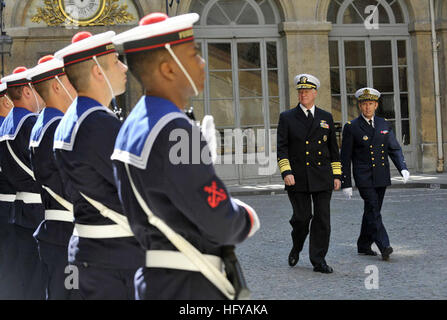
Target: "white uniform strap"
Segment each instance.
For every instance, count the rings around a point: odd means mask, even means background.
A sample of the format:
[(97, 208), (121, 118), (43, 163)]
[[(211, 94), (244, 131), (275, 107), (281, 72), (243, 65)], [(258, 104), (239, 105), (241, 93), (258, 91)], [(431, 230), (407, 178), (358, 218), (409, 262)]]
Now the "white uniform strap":
[(119, 225), (115, 224), (109, 225), (91, 225), (75, 224), (73, 232), (73, 235), (84, 238), (98, 239), (119, 238), (129, 237), (133, 237), (133, 234), (130, 234)]
[(16, 199), (16, 194), (0, 194), (0, 201), (7, 202), (14, 202)]
[(195, 265), (199, 271), (223, 293), (229, 300), (234, 300), (235, 296), (235, 290), (231, 283), (222, 272), (215, 267), (209, 260), (205, 258), (203, 254), (199, 251), (184, 238), (173, 230), (161, 219), (154, 215), (138, 191), (131, 176), (128, 164), (124, 163), (134, 194), (141, 207), (148, 217), (149, 223), (159, 229), (173, 245), (189, 259), (191, 263)]
[(10, 145), (8, 140), (6, 140), (7, 147), (11, 155), (18, 165), (28, 174), (34, 179), (32, 180), (36, 180), (34, 175), (33, 171), (24, 164), (17, 156), (13, 151)]
[[(197, 272), (201, 272), (182, 252), (166, 250), (147, 250), (146, 253), (146, 267), (153, 268), (165, 268)], [(213, 255), (203, 255), (213, 266), (219, 270), (223, 270), (223, 262), (221, 258), (217, 256)]]
[(42, 185), (42, 188), (46, 190), (54, 199), (66, 209), (70, 212), (72, 213), (74, 212), (73, 205), (68, 201), (63, 198), (50, 189), (49, 187)]
[(74, 219), (74, 217), (72, 213), (68, 211), (64, 210), (45, 210), (45, 220), (60, 221), (65, 222), (69, 222), (73, 223)]
[(99, 202), (87, 196), (81, 192), (81, 195), (94, 207), (99, 211), (101, 215), (113, 221), (118, 225), (128, 234), (130, 234), (126, 236), (134, 236), (127, 219), (127, 217), (113, 210), (106, 207), (106, 206)]
[(42, 204), (41, 196), (39, 193), (21, 192), (17, 192), (16, 195), (16, 200), (20, 200), (27, 204)]

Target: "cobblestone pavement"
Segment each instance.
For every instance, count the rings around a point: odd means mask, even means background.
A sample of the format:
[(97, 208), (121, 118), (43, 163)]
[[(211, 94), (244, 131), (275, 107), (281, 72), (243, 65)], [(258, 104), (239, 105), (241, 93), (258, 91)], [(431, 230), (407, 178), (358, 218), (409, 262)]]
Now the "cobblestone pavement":
[[(291, 245), (291, 227), (289, 223), (292, 211), (287, 195), (262, 195), (237, 197), (254, 207), (260, 217), (261, 228), (255, 235), (237, 247), (237, 253), (249, 286), (252, 291), (252, 299), (280, 299), (284, 300), (309, 299), (447, 299), (447, 189), (389, 189), (386, 194), (382, 211), (382, 215), (394, 252), (388, 262), (382, 261), (380, 255), (376, 257), (361, 256), (357, 254), (356, 243), (360, 230), (363, 202), (356, 190), (351, 200), (346, 200), (341, 192), (333, 193), (331, 204), (331, 237), (329, 251), (326, 257), (327, 263), (334, 268), (334, 273), (329, 275), (313, 272), (308, 253), (308, 238), (300, 255), (300, 260), (294, 268), (288, 266), (287, 260)], [(378, 270), (379, 289), (365, 289), (365, 280), (371, 273), (365, 273), (365, 267), (375, 265)], [(374, 244), (372, 249), (379, 251)]]

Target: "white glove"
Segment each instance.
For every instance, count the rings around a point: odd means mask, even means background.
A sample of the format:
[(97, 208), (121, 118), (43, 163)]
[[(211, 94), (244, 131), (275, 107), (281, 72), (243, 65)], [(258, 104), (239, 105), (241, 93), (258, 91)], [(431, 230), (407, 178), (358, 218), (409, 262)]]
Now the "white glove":
[(352, 187), (348, 187), (350, 188), (344, 188), (342, 189), (343, 193), (349, 201), (350, 198), (351, 200), (352, 194)]
[(257, 215), (255, 210), (252, 207), (245, 203), (239, 200), (240, 199), (231, 198), (232, 203), (233, 207), (237, 208), (237, 206), (241, 206), (244, 207), (250, 216), (250, 220), (252, 221), (252, 225), (249, 233), (247, 237), (249, 238), (250, 237), (254, 235), (260, 228), (260, 221)]
[(401, 172), (403, 179), (404, 184), (408, 181), (410, 176), (410, 172), (407, 170), (402, 170)]
[(211, 154), (212, 162), (215, 163), (217, 158), (217, 143), (216, 138), (214, 121), (213, 116), (209, 115), (205, 115), (202, 121), (201, 128), (202, 135), (204, 136), (208, 144), (209, 149)]

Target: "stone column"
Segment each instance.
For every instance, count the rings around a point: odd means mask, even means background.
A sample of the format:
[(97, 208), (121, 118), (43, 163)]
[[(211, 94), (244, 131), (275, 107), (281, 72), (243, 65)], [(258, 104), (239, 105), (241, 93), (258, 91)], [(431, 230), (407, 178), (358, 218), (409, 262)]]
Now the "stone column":
[[(438, 40), (440, 44), (439, 51), (440, 80), (441, 96), (441, 113), (442, 117), (443, 139), (443, 144), (444, 152), (447, 152), (447, 89), (447, 26), (447, 21), (444, 20), (437, 24), (437, 34)], [(447, 161), (444, 161), (444, 165), (444, 170), (447, 171)], [(445, 153), (444, 155), (444, 160), (446, 159)]]
[(433, 172), (436, 170), (437, 152), (435, 98), (434, 85), (433, 58), (432, 51), (431, 30), (430, 21), (426, 20), (411, 24), (409, 29), (411, 37), (414, 61), (415, 85), (415, 95), (416, 99), (415, 104), (418, 145), (418, 162), (422, 172)]
[(326, 22), (306, 21), (287, 21), (280, 24), (280, 32), (284, 34), (286, 43), (285, 50), (288, 80), (289, 96), (289, 106), (295, 106), (297, 102), (297, 93), (293, 81), (295, 76), (300, 73), (308, 73), (314, 75), (320, 80), (321, 84), (316, 104), (323, 109), (331, 112), (330, 73), (328, 39), (328, 34), (332, 28), (331, 23)]

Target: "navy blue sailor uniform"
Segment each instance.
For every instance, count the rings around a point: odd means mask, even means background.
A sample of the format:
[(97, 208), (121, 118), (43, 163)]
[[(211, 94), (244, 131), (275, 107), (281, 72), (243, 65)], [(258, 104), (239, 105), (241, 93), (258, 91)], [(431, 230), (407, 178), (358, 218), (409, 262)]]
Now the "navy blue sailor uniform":
[[(17, 284), (15, 265), (16, 256), (18, 253), (15, 242), (14, 235), (15, 235), (13, 222), (15, 207), (16, 190), (7, 179), (6, 175), (2, 172), (0, 167), (0, 300), (9, 299), (13, 299), (18, 297), (13, 289)], [(0, 127), (6, 117), (0, 116)]]
[[(224, 299), (225, 297), (216, 287), (197, 270), (186, 270), (181, 267), (162, 265), (157, 259), (151, 260), (150, 254), (172, 252), (180, 254), (174, 245), (155, 227), (149, 223), (147, 215), (138, 202), (126, 170), (126, 165), (138, 192), (153, 213), (161, 219), (176, 232), (182, 236), (203, 254), (221, 257), (222, 246), (240, 243), (246, 238), (252, 227), (251, 213), (247, 209), (235, 203), (214, 170), (208, 148), (198, 128), (171, 102), (162, 98), (151, 96), (143, 96), (125, 121), (116, 140), (115, 149), (112, 156), (117, 187), (124, 209), (136, 238), (147, 252), (146, 267), (139, 269), (135, 278), (138, 299)], [(175, 265), (177, 259), (171, 259)]]
[[(341, 167), (334, 123), (332, 115), (328, 112), (316, 107), (313, 118), (308, 118), (299, 105), (295, 108), (282, 112), (280, 115), (277, 133), (277, 150), (278, 164), (283, 179), (290, 174), (294, 176), (295, 185), (285, 187), (293, 209), (293, 215), (289, 222), (293, 228), (291, 234), (293, 245), (293, 250), (300, 253), (310, 230), (309, 254), (311, 263), (314, 267), (323, 263), (328, 250), (330, 237), (330, 202), (335, 179), (341, 179)], [(314, 212), (312, 216), (312, 200), (314, 205)]]
[(38, 254), (37, 243), (33, 237), (33, 233), (44, 218), (44, 210), (41, 197), (42, 190), (41, 185), (34, 180), (19, 164), (13, 156), (17, 157), (20, 163), (30, 169), (29, 141), (32, 128), (36, 121), (38, 115), (20, 107), (14, 107), (10, 112), (3, 122), (0, 128), (0, 141), (1, 167), (7, 178), (11, 184), (16, 190), (15, 211), (12, 219), (15, 226), (16, 243), (18, 251), (16, 266), (21, 281), (16, 285), (20, 295), (20, 299), (45, 299), (45, 293), (44, 285), (47, 277), (40, 261)]
[(400, 172), (407, 169), (402, 150), (393, 132), (391, 124), (381, 117), (374, 116), (374, 128), (361, 116), (345, 124), (343, 131), (343, 137), (341, 151), (342, 170), (343, 174), (342, 181), (342, 188), (352, 187), (351, 170), (351, 162), (354, 181), (364, 202), (364, 210), (360, 235), (357, 244), (359, 252), (368, 250), (374, 242), (381, 252), (390, 245), (389, 237), (383, 224), (382, 217), (380, 213), (387, 185), (391, 185), (389, 156)]
[[(68, 264), (68, 244), (73, 231), (73, 214), (55, 199), (45, 189), (42, 195), (42, 201), (45, 208), (45, 218), (41, 223), (34, 234), (38, 242), (39, 251), (42, 262), (48, 273), (48, 281), (46, 287), (46, 296), (47, 300), (59, 300), (78, 299), (79, 295), (78, 290), (71, 290), (65, 287), (65, 280), (67, 276), (65, 269)], [(64, 185), (53, 154), (53, 143), (55, 131), (64, 114), (59, 110), (55, 108), (46, 106), (40, 114), (32, 130), (30, 139), (31, 163), (36, 180), (44, 186), (49, 188), (56, 194), (71, 203), (71, 195), (70, 184)]]
[(58, 125), (54, 137), (54, 151), (56, 160), (61, 172), (63, 183), (73, 189), (72, 202), (74, 207), (75, 229), (69, 243), (68, 254), (70, 263), (79, 266), (79, 287), (81, 296), (86, 299), (134, 299), (133, 279), (136, 269), (144, 264), (144, 252), (133, 235), (123, 232), (122, 228), (110, 219), (105, 217), (83, 197), (82, 193), (112, 210), (119, 212), (123, 211), (117, 192), (114, 179), (112, 165), (110, 158), (121, 123), (112, 111), (91, 98), (80, 96), (75, 99)]

